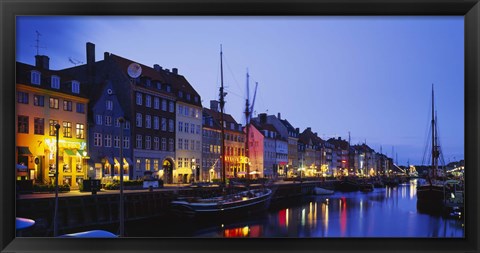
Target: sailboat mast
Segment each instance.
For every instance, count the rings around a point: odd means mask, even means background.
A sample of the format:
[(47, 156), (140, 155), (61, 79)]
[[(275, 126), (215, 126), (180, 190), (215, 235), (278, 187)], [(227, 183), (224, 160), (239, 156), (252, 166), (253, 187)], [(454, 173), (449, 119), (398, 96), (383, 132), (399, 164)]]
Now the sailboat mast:
[[(246, 80), (247, 90), (246, 107), (245, 111), (246, 121), (246, 138), (245, 151), (245, 155), (248, 159), (249, 155), (249, 134), (250, 122), (249, 118), (250, 118), (249, 98), (249, 75), (248, 70), (247, 68)], [(245, 164), (246, 170), (246, 178), (249, 179), (250, 179), (250, 169), (249, 162), (247, 159)]]
[(224, 185), (226, 185), (226, 181), (225, 160), (225, 140), (224, 135), (225, 137), (224, 122), (224, 107), (225, 103), (224, 98), (224, 94), (223, 73), (223, 56), (222, 45), (220, 45), (221, 47), (220, 55), (221, 71), (221, 77), (220, 98), (220, 113), (221, 133), (221, 140), (222, 144), (221, 148), (222, 166), (222, 181)]
[(436, 162), (436, 158), (435, 152), (436, 154), (435, 134), (436, 136), (435, 130), (434, 105), (434, 92), (433, 83), (432, 86), (432, 117), (431, 121), (432, 129), (432, 170), (433, 174), (432, 175), (434, 179), (436, 176), (436, 170), (435, 166)]

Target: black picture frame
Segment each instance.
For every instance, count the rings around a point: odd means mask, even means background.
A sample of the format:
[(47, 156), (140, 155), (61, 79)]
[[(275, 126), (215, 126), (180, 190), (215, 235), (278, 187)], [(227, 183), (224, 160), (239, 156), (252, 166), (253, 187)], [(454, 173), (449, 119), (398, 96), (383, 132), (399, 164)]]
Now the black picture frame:
[[(100, 1), (78, 0), (65, 1), (45, 0), (0, 0), (1, 29), (0, 88), (0, 129), (0, 175), (1, 179), (0, 202), (2, 209), (0, 216), (0, 243), (2, 252), (110, 252), (114, 251), (131, 252), (265, 252), (370, 252), (374, 251), (385, 252), (479, 252), (479, 201), (477, 200), (479, 192), (479, 129), (480, 37), (480, 5), (477, 0), (460, 1), (456, 0), (323, 0), (235, 0), (226, 2), (221, 0), (146, 0), (142, 1), (128, 0), (108, 0)], [(237, 239), (155, 238), (82, 239), (56, 238), (15, 238), (15, 178), (14, 169), (15, 145), (15, 60), (15, 19), (16, 15), (459, 15), (465, 17), (465, 120), (466, 204), (466, 237), (461, 239), (364, 238), (306, 239), (277, 239), (273, 238), (251, 239)]]

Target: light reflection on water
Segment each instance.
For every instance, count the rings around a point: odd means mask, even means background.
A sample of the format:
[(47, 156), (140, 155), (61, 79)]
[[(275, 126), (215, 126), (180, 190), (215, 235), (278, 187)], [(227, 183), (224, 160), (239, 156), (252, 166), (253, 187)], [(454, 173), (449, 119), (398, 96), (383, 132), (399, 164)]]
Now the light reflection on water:
[(356, 192), (348, 193), (337, 192), (333, 195), (327, 196), (307, 196), (300, 202), (285, 208), (281, 208), (271, 211), (263, 217), (253, 218), (234, 224), (224, 224), (223, 228), (219, 226), (197, 230), (193, 236), (207, 237), (337, 237), (464, 237), (463, 219), (453, 218), (446, 219), (438, 216), (433, 216), (417, 212), (416, 205), (416, 182), (412, 180), (411, 184), (403, 185), (392, 188), (381, 188), (369, 193)]

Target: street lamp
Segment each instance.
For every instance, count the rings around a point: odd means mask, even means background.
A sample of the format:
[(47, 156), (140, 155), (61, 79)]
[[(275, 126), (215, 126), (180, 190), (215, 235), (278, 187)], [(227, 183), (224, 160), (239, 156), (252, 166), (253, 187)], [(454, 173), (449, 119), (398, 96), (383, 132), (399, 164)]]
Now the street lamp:
[(58, 225), (57, 221), (58, 209), (58, 192), (59, 188), (58, 185), (59, 167), (58, 163), (59, 147), (59, 132), (60, 126), (57, 122), (57, 124), (55, 124), (56, 134), (56, 161), (55, 180), (55, 197), (54, 222), (53, 220), (54, 226), (54, 236), (55, 238), (58, 234)]
[(125, 120), (123, 117), (119, 117), (120, 129), (120, 138), (121, 142), (120, 149), (120, 190), (119, 211), (119, 236), (122, 237), (124, 236), (124, 209), (123, 188), (123, 138), (124, 124)]
[(196, 176), (195, 165), (195, 158), (192, 158), (191, 160), (192, 164), (191, 162), (192, 170), (193, 182), (197, 181), (196, 180)]

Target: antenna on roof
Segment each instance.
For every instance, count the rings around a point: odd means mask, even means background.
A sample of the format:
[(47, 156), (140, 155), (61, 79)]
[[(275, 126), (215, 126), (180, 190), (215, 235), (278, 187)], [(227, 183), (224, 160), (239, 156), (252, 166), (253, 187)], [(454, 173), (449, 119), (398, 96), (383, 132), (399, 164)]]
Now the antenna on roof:
[(44, 48), (46, 47), (41, 47), (40, 44), (40, 36), (43, 34), (39, 34), (41, 33), (37, 31), (39, 30), (34, 31), (36, 32), (36, 45), (34, 46), (36, 49), (36, 55), (39, 55), (39, 50), (40, 48)]
[(68, 59), (70, 63), (74, 64), (76, 66), (80, 64), (83, 64), (83, 62), (79, 60), (75, 59), (71, 57), (68, 58)]

